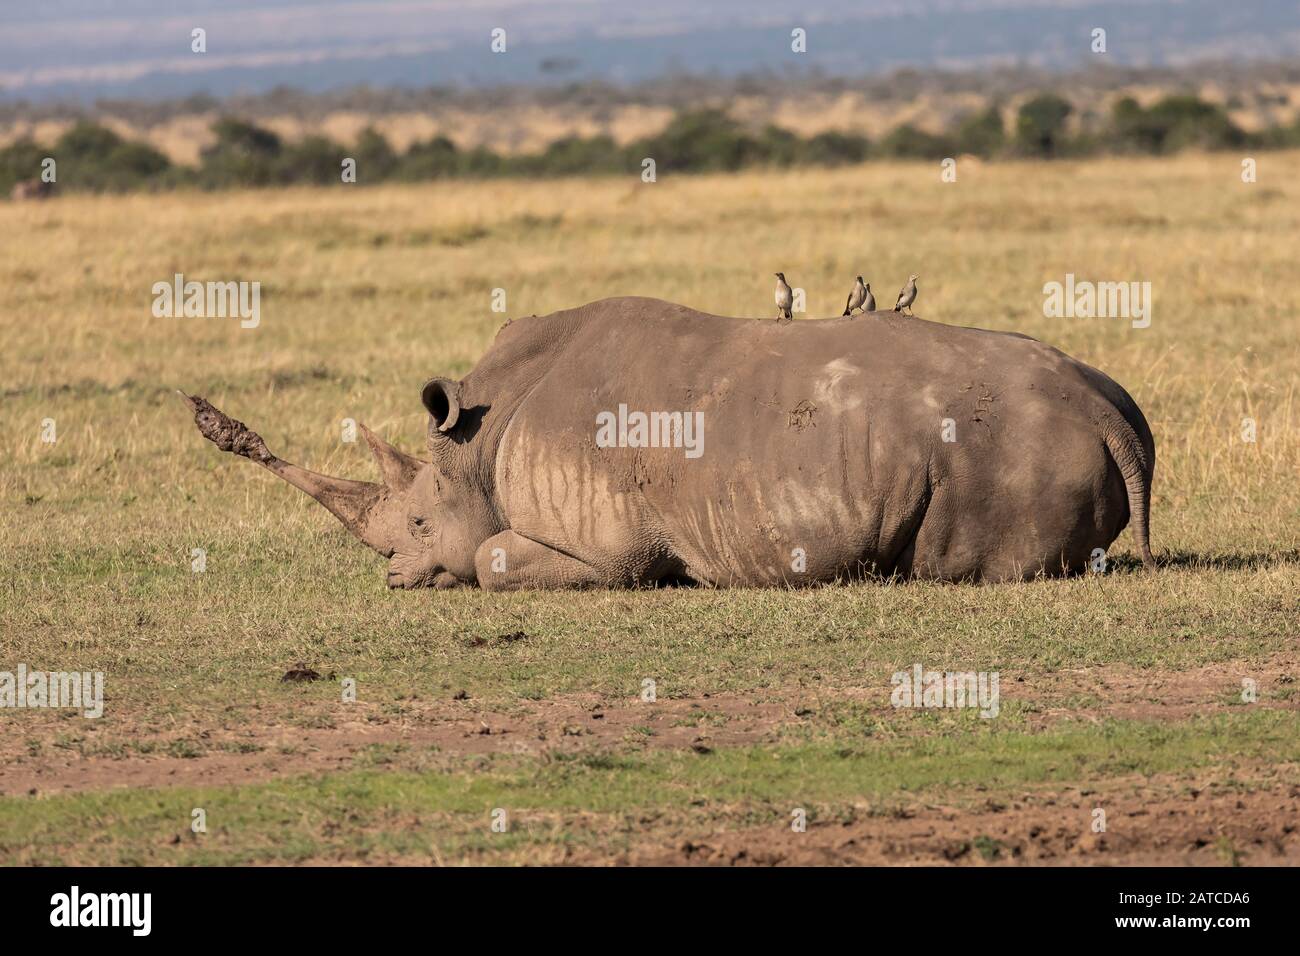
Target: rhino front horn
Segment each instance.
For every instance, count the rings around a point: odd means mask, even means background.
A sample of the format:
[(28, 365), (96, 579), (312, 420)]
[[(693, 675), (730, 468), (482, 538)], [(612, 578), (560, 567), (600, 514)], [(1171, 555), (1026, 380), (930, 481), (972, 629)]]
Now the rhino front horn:
[(461, 409), (459, 399), (460, 383), (444, 378), (433, 378), (422, 389), (422, 402), (432, 418), (439, 432), (446, 433), (456, 426)]
[(180, 393), (194, 415), (194, 421), (201, 434), (224, 451), (248, 458), (310, 496), (335, 515), (350, 533), (387, 558), (393, 553), (383, 518), (387, 498), (384, 487), (373, 483), (337, 478), (313, 472), (279, 458), (269, 452), (262, 437), (243, 423), (227, 415), (200, 396)]

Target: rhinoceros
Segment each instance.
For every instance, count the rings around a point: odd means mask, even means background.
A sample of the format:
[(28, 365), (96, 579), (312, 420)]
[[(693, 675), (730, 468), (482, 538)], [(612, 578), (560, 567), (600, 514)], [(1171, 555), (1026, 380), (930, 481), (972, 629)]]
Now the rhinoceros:
[(995, 583), (1086, 571), (1132, 520), (1139, 556), (1149, 566), (1148, 510), (1155, 459), (1152, 434), (1139, 408), (1123, 388), (1101, 372), (1025, 335), (946, 325), (891, 312), (784, 323), (710, 315), (654, 298), (621, 297), (507, 323), (476, 367), (460, 381), (437, 377), (424, 384), (421, 398), (428, 415), (428, 460), (401, 452), (362, 426), (383, 478), (382, 484), (323, 476), (277, 458), (256, 433), (197, 396), (186, 396), (200, 432), (224, 450), (249, 458), (322, 503), (355, 536), (387, 559), (389, 587), (603, 588), (693, 584), (716, 587), (800, 586), (873, 577)]
[(47, 199), (54, 195), (54, 184), (37, 178), (16, 182), (10, 191), (10, 198), (15, 201), (36, 200)]

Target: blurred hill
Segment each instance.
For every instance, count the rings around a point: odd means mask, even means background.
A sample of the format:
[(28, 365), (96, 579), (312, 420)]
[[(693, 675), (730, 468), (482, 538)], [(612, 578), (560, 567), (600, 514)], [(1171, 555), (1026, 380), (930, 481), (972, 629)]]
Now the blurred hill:
[[(634, 84), (686, 74), (726, 79), (763, 70), (771, 78), (815, 74), (843, 78), (885, 74), (907, 67), (922, 71), (1011, 65), (1072, 72), (1098, 61), (1113, 67), (1165, 67), (1218, 58), (1237, 65), (1300, 55), (1300, 14), (1295, 0), (914, 0), (655, 0), (499, 0), (491, 4), (426, 0), (116, 0), (47, 0), (0, 4), (0, 102), (68, 100), (84, 103), (103, 98), (178, 99), (201, 93), (219, 97), (263, 93), (285, 85), (313, 93), (354, 87), (455, 88), (463, 90), (584, 84)], [(494, 27), (507, 30), (507, 53), (491, 54), (488, 40)], [(197, 26), (207, 30), (207, 53), (191, 53), (189, 32)], [(797, 26), (808, 31), (807, 53), (791, 52), (790, 31)], [(1102, 56), (1089, 51), (1091, 31), (1107, 29), (1107, 52)]]

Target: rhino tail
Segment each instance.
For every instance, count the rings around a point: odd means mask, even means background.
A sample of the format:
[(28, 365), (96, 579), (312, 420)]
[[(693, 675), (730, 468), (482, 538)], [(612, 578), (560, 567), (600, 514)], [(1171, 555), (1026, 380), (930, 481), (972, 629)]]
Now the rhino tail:
[(1132, 427), (1121, 417), (1111, 415), (1102, 424), (1103, 438), (1110, 454), (1119, 468), (1125, 483), (1132, 527), (1144, 566), (1154, 568), (1155, 560), (1150, 549), (1149, 532), (1149, 514), (1151, 487), (1154, 470), (1154, 460), (1149, 461), (1146, 450)]

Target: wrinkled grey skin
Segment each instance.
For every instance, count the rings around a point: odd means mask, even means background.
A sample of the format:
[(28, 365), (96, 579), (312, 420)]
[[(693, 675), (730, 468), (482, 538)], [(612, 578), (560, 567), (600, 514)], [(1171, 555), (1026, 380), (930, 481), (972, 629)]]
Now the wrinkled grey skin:
[[(1140, 557), (1152, 564), (1146, 527), (1155, 448), (1146, 421), (1128, 393), (1102, 373), (1026, 336), (947, 326), (889, 312), (787, 324), (707, 315), (656, 299), (619, 298), (506, 324), (483, 359), (460, 383), (435, 378), (421, 395), (430, 418), (427, 462), (411, 458), (365, 431), (383, 475), (383, 485), (317, 475), (270, 455), (260, 437), (199, 398), (188, 398), (201, 432), (224, 449), (250, 458), (319, 500), (361, 540), (389, 559), (388, 584), (394, 588), (478, 586), (490, 589), (645, 586), (673, 582), (720, 586), (797, 586), (877, 575), (964, 581), (1003, 581), (1079, 572), (1132, 521)], [(703, 455), (689, 459), (682, 448), (597, 447), (597, 415), (622, 405), (633, 411), (703, 412)]]

